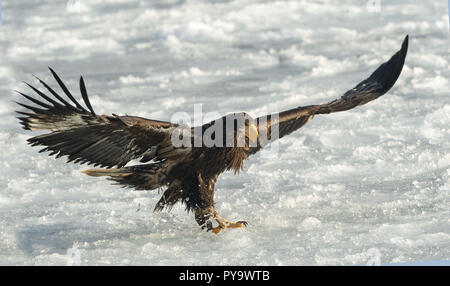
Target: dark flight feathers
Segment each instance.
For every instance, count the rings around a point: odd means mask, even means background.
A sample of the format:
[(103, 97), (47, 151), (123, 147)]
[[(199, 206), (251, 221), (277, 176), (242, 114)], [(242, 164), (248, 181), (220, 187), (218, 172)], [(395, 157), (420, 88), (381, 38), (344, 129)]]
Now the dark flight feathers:
[(140, 158), (143, 163), (156, 158), (158, 147), (170, 138), (170, 129), (177, 125), (166, 122), (151, 120), (133, 116), (101, 115), (96, 115), (90, 103), (83, 78), (80, 78), (80, 90), (83, 101), (87, 108), (83, 107), (73, 96), (56, 73), (49, 68), (56, 81), (72, 104), (66, 100), (40, 79), (36, 77), (53, 97), (48, 96), (28, 83), (26, 84), (40, 96), (42, 100), (38, 100), (20, 92), (18, 93), (40, 107), (31, 106), (20, 103), (18, 104), (32, 111), (34, 113), (16, 111), (26, 117), (18, 117), (24, 129), (29, 130), (49, 130), (53, 132), (27, 139), (32, 146), (41, 145), (47, 146), (39, 152), (48, 151), (57, 157), (68, 155), (68, 161), (91, 164), (103, 167), (122, 167), (131, 160)]
[(267, 121), (264, 116), (257, 119), (258, 123), (265, 120), (269, 123), (260, 125), (259, 128), (268, 128), (264, 131), (268, 134), (269, 142), (264, 142), (262, 140), (258, 142), (258, 147), (250, 149), (248, 153), (253, 155), (265, 145), (270, 142), (273, 126), (278, 127), (278, 135), (273, 139), (278, 139), (293, 132), (301, 127), (309, 121), (315, 114), (325, 114), (343, 111), (351, 109), (357, 106), (362, 105), (379, 97), (386, 93), (396, 82), (402, 70), (407, 52), (408, 48), (408, 36), (406, 36), (399, 51), (390, 58), (391, 59), (380, 66), (366, 79), (361, 82), (352, 89), (348, 91), (340, 98), (325, 104), (319, 105), (302, 106), (279, 113), (278, 121), (272, 120), (269, 115)]

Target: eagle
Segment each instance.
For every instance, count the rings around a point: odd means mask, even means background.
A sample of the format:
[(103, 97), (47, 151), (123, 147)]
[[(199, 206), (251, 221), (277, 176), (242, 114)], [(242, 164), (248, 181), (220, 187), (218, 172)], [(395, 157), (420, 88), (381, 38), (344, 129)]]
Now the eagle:
[[(367, 103), (385, 94), (396, 82), (403, 68), (408, 47), (408, 36), (406, 36), (399, 51), (379, 67), (367, 78), (348, 91), (339, 98), (325, 104), (301, 106), (275, 114), (254, 118), (244, 112), (230, 114), (202, 125), (192, 127), (182, 124), (143, 118), (138, 116), (102, 115), (97, 114), (91, 106), (83, 77), (79, 78), (79, 87), (84, 106), (75, 98), (54, 70), (49, 67), (51, 73), (65, 96), (61, 95), (39, 78), (34, 76), (42, 86), (40, 90), (31, 84), (25, 83), (38, 97), (33, 97), (18, 91), (28, 102), (15, 102), (27, 110), (17, 111), (21, 125), (25, 130), (38, 131), (45, 130), (49, 132), (28, 139), (28, 143), (34, 146), (45, 146), (39, 152), (49, 152), (57, 157), (67, 156), (67, 162), (86, 164), (101, 168), (82, 171), (89, 176), (106, 176), (117, 184), (137, 190), (164, 190), (154, 209), (155, 212), (170, 208), (178, 202), (184, 204), (188, 212), (193, 212), (196, 221), (200, 227), (216, 234), (227, 228), (240, 228), (248, 225), (246, 221), (231, 222), (220, 216), (214, 206), (214, 188), (220, 174), (230, 170), (238, 172), (242, 169), (244, 161), (267, 145), (299, 129), (316, 115), (345, 111)], [(140, 160), (134, 165), (126, 164), (133, 160)]]

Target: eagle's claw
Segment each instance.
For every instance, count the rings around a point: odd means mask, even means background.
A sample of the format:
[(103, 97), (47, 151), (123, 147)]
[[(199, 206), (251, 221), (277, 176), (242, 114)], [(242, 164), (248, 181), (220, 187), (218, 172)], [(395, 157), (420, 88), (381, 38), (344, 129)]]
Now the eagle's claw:
[(240, 224), (244, 226), (245, 227), (249, 226), (248, 225), (248, 222), (244, 221), (238, 221), (237, 224)]
[(218, 224), (218, 226), (214, 227), (212, 226), (211, 222), (206, 223), (207, 231), (211, 231), (216, 234), (220, 233), (223, 229), (232, 228), (238, 228), (247, 227), (248, 223), (245, 221), (243, 221), (231, 222), (221, 217), (216, 213), (215, 215), (215, 219)]

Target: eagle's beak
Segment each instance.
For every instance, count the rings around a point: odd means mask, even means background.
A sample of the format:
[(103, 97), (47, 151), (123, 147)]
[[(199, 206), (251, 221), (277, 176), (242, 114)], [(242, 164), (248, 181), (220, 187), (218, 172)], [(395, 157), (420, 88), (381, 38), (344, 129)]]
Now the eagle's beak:
[(259, 133), (258, 132), (257, 127), (253, 124), (252, 124), (248, 126), (248, 130), (246, 127), (246, 135), (252, 143), (256, 143), (258, 138)]

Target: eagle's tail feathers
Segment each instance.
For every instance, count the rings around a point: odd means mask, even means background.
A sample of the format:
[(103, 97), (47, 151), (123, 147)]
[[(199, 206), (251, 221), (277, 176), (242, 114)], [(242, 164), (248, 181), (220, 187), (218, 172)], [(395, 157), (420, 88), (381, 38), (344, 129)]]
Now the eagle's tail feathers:
[(128, 170), (120, 168), (121, 169), (113, 168), (109, 168), (107, 169), (90, 169), (83, 171), (82, 172), (90, 176), (98, 177), (103, 176), (125, 176), (130, 175), (133, 173)]
[(124, 187), (131, 187), (137, 190), (151, 190), (160, 188), (166, 186), (166, 171), (164, 167), (162, 167), (160, 163), (150, 163), (152, 164), (138, 165), (120, 168), (95, 169), (91, 169), (83, 171), (82, 172), (90, 176), (98, 177), (105, 176), (109, 176), (109, 179)]

